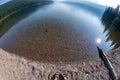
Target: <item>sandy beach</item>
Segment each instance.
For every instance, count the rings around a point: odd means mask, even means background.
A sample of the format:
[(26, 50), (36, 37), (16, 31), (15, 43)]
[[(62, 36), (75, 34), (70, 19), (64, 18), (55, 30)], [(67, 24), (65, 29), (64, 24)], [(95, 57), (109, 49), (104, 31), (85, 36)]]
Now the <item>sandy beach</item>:
[[(100, 58), (98, 58), (84, 62), (82, 62), (75, 64), (67, 64), (61, 63), (57, 64), (41, 63), (40, 62), (32, 61), (25, 59), (22, 57), (17, 56), (4, 51), (5, 50), (0, 49), (0, 79), (3, 80), (49, 80), (52, 75), (57, 72), (66, 73), (69, 79), (70, 80), (102, 80), (109, 80), (110, 76), (109, 76), (107, 68), (105, 67), (103, 62), (102, 62)], [(107, 55), (114, 68), (117, 73), (117, 78), (120, 74), (120, 48), (117, 49), (112, 51)]]

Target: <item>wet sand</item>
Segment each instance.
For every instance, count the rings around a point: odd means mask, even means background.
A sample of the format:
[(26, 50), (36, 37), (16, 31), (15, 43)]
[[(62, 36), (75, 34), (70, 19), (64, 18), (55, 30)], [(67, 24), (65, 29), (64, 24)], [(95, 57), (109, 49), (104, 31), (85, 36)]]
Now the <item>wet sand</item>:
[[(75, 64), (56, 64), (44, 63), (32, 61), (27, 60), (21, 57), (8, 53), (1, 49), (0, 50), (0, 78), (3, 80), (50, 80), (51, 77), (57, 72), (63, 73), (67, 74), (69, 80), (101, 80), (109, 80), (110, 78), (108, 71), (105, 66), (103, 62), (98, 58), (99, 59), (90, 60), (86, 62), (83, 62)], [(110, 52), (108, 55), (108, 58), (112, 64), (114, 68), (117, 73), (117, 79), (119, 75), (120, 77), (120, 48), (119, 48), (115, 50)]]

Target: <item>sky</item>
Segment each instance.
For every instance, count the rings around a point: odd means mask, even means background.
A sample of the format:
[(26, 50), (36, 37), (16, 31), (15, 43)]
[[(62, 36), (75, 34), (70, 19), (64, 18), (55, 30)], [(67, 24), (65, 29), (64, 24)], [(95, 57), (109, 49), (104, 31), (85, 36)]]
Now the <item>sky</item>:
[(120, 6), (120, 0), (86, 0), (92, 2), (103, 5), (110, 6), (116, 8), (119, 3)]
[[(119, 3), (120, 6), (120, 0), (86, 0), (87, 1), (88, 1), (99, 4), (107, 6), (110, 6), (116, 8)], [(71, 1), (69, 0), (52, 0), (55, 1)], [(71, 0), (74, 1), (82, 1), (80, 0)], [(86, 1), (84, 0), (82, 0), (84, 1)]]
[[(120, 0), (85, 0), (87, 1), (88, 1), (99, 4), (107, 6), (115, 7), (113, 8), (117, 7), (118, 3), (120, 6)], [(6, 2), (11, 0), (0, 0), (0, 5), (5, 3)], [(69, 0), (53, 0), (56, 1), (71, 1)], [(75, 1), (82, 1), (80, 0), (72, 0)], [(83, 1), (84, 1), (84, 0), (83, 0)]]
[(0, 0), (0, 5), (5, 3), (11, 0)]

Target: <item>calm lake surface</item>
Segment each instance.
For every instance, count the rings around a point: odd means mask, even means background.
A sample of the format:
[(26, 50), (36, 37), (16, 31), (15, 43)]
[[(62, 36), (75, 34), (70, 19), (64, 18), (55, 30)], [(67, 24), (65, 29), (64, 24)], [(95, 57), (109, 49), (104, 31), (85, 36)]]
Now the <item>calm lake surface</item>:
[[(106, 36), (105, 38), (106, 33), (103, 33), (104, 29), (104, 27), (101, 22), (100, 20), (105, 9), (105, 7), (90, 4), (86, 3), (79, 3), (82, 4), (81, 6), (77, 4), (73, 3), (74, 4), (68, 3), (54, 3), (39, 8), (30, 15), (21, 20), (12, 26), (0, 39), (0, 48), (4, 49), (5, 51), (19, 55), (24, 57), (28, 59), (44, 62), (71, 62), (78, 62), (82, 60), (87, 60), (96, 56), (97, 58), (98, 52), (96, 46), (102, 47), (101, 48), (106, 52), (107, 52), (114, 47), (112, 45), (110, 48), (111, 42), (111, 41), (106, 42)], [(100, 12), (98, 14), (97, 10), (98, 11)]]

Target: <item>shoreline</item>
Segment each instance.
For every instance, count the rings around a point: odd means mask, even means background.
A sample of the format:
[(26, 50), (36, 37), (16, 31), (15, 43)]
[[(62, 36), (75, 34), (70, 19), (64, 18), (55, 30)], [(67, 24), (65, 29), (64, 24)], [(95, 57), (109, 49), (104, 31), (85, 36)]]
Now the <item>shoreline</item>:
[[(24, 9), (26, 9), (31, 7), (39, 6), (39, 7), (41, 6), (48, 3), (36, 3), (36, 4), (33, 4), (29, 6), (25, 6), (26, 7), (20, 8), (21, 9), (15, 10), (15, 11), (11, 12), (7, 15), (0, 19), (0, 23), (2, 23), (4, 20), (11, 16), (11, 15), (14, 15), (16, 13)], [(51, 1), (52, 2), (52, 1)], [(49, 4), (49, 3), (48, 4)]]
[[(93, 80), (108, 80), (110, 78), (108, 72), (108, 71), (104, 65), (104, 63), (100, 60), (102, 59), (96, 59), (89, 61), (76, 64), (53, 64), (41, 63), (33, 61), (30, 61), (18, 56), (14, 55), (15, 54), (10, 54), (6, 52), (1, 49), (0, 50), (0, 70), (1, 68), (0, 76), (2, 80), (33, 80), (31, 79), (40, 80), (48, 80), (54, 73), (59, 72), (67, 74), (69, 80), (79, 79), (88, 80), (92, 79)], [(120, 68), (119, 70), (120, 64), (120, 60), (119, 62), (120, 54), (120, 48), (117, 49), (112, 51), (107, 55), (114, 68), (118, 75), (117, 74), (117, 78), (120, 74)]]

